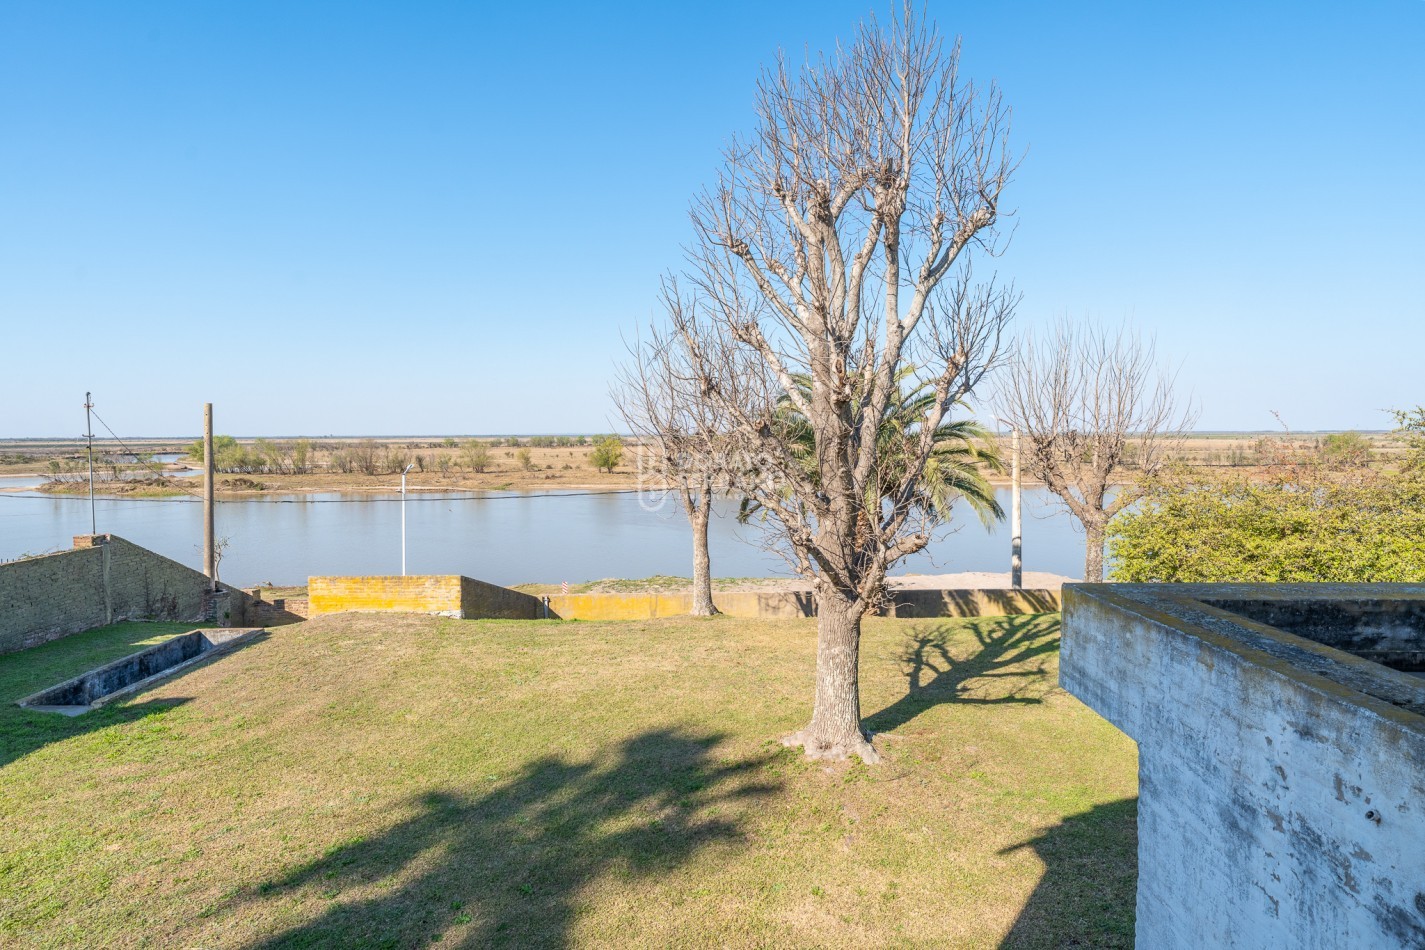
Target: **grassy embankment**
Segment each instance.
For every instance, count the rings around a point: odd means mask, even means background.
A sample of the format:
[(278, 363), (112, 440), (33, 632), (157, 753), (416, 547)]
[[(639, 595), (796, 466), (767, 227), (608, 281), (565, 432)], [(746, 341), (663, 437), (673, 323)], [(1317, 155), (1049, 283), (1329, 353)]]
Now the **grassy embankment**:
[[(0, 708), (0, 942), (7, 946), (651, 946), (1131, 946), (1136, 775), (1133, 744), (1056, 687), (1057, 616), (866, 624), (863, 701), (888, 761), (879, 767), (811, 763), (773, 741), (807, 715), (815, 648), (812, 621), (673, 620), (626, 623), (479, 622), (389, 615), (337, 615), (286, 628), (114, 708), (70, 720)], [(130, 648), (158, 628), (128, 625), (0, 658), (0, 702), (12, 699)]]

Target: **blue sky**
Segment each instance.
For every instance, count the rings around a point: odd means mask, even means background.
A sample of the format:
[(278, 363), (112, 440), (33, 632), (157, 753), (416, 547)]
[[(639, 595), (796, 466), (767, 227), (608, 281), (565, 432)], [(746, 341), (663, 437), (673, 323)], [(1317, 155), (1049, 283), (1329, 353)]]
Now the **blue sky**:
[[(215, 402), (219, 430), (239, 434), (594, 432), (609, 427), (608, 378), (627, 334), (652, 316), (659, 274), (678, 265), (689, 197), (712, 178), (726, 137), (749, 126), (756, 70), (778, 50), (824, 49), (877, 6), (863, 2), (654, 4), (305, 3), (64, 3), (5, 0), (0, 18), (0, 438), (78, 434), (86, 388), (120, 435), (195, 433), (203, 400)], [(1355, 4), (930, 3), (942, 32), (964, 35), (964, 71), (999, 83), (1015, 113), (1015, 143), (1028, 153), (1008, 199), (1018, 209), (1016, 237), (996, 267), (1025, 293), (1019, 320), (1026, 328), (1062, 316), (1131, 321), (1151, 334), (1201, 405), (1201, 428), (1269, 429), (1274, 408), (1296, 429), (1386, 427), (1384, 408), (1425, 402), (1420, 362), (1425, 329), (1425, 1), (1385, 0)]]

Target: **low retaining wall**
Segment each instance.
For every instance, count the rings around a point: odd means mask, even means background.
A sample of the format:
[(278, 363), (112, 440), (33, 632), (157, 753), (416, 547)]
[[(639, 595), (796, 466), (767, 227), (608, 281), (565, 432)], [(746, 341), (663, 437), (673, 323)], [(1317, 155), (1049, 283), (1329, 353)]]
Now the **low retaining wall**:
[(75, 633), (116, 622), (136, 619), (190, 621), (213, 619), (223, 625), (243, 624), (249, 597), (237, 589), (220, 584), (217, 595), (209, 594), (209, 580), (200, 572), (111, 534), (75, 536), (71, 550), (0, 565), (0, 653), (12, 652)]
[[(1155, 950), (1208, 947), (1425, 947), (1425, 680), (1411, 674), (1425, 665), (1425, 585), (1164, 585), (1072, 585), (1066, 588), (1059, 678), (1064, 687), (1135, 740), (1139, 747), (1137, 947)], [(1357, 656), (1380, 657), (1396, 669)]]
[(309, 578), (308, 587), (309, 615), (313, 617), (331, 613), (349, 611), (385, 611), (427, 613), (442, 616), (461, 617), (461, 575), (419, 575), (415, 576), (316, 576)]
[[(877, 615), (895, 617), (953, 617), (994, 616), (1058, 611), (1060, 603), (1058, 593), (1050, 590), (977, 590), (898, 590), (893, 592), (891, 603)], [(593, 620), (616, 620), (687, 616), (693, 603), (691, 594), (669, 593), (631, 593), (627, 594), (604, 594), (556, 595), (548, 597), (551, 616), (566, 619)], [(810, 590), (773, 592), (718, 592), (712, 597), (719, 612), (731, 617), (754, 618), (815, 617), (815, 598)]]
[(265, 599), (263, 588), (245, 589), (252, 599), (247, 605), (246, 622), (252, 626), (269, 627), (300, 622), (309, 616), (309, 606), (307, 597), (285, 597)]
[[(687, 616), (693, 606), (691, 593), (606, 593), (555, 595), (543, 598), (458, 575), (426, 575), (418, 576), (379, 576), (313, 577), (309, 579), (307, 616), (349, 611), (413, 612), (469, 619), (514, 619), (629, 620)], [(1049, 590), (986, 590), (896, 590), (890, 604), (878, 615), (896, 617), (951, 617), (994, 616), (1058, 611), (1060, 603), (1058, 592)], [(720, 592), (713, 596), (718, 610), (727, 616), (745, 618), (815, 617), (815, 600), (810, 590)]]
[(315, 576), (308, 579), (308, 615), (313, 617), (338, 612), (412, 612), (459, 618), (535, 619), (543, 616), (543, 607), (539, 599), (526, 594), (458, 575), (412, 575), (408, 576)]

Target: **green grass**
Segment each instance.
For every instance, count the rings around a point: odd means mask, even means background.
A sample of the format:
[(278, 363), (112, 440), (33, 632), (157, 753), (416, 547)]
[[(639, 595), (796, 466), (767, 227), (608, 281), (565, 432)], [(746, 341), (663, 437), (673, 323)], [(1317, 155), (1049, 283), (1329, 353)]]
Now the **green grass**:
[[(680, 620), (610, 623), (459, 621), (391, 615), (337, 615), (289, 627), (107, 711), (60, 723), (5, 709), (6, 751), (0, 771), (0, 944), (7, 946), (452, 946), (1039, 947), (1132, 945), (1136, 760), (1132, 743), (1057, 687), (1057, 616), (865, 624), (862, 703), (887, 760), (881, 766), (811, 763), (774, 741), (808, 715), (814, 657), (814, 621)], [(89, 635), (95, 655), (68, 640), (0, 661), (0, 688), (19, 695), (122, 651), (121, 637)], [(15, 743), (17, 721), (36, 734)]]
[[(111, 727), (167, 711), (171, 701), (150, 702), (140, 701), (106, 707), (78, 718), (25, 711), (13, 705), (20, 699), (79, 674), (172, 637), (211, 624), (126, 622), (73, 635), (18, 653), (0, 655), (0, 803), (8, 797), (3, 785), (9, 773), (5, 766), (51, 744), (91, 734), (101, 734)], [(6, 906), (0, 897), (0, 912)]]
[[(0, 722), (9, 723), (16, 716), (29, 717), (27, 713), (11, 709), (14, 702), (46, 686), (54, 684), (121, 657), (159, 643), (176, 635), (212, 625), (202, 623), (124, 622), (65, 637), (18, 653), (0, 655)], [(52, 717), (38, 717), (39, 722), (49, 722)]]

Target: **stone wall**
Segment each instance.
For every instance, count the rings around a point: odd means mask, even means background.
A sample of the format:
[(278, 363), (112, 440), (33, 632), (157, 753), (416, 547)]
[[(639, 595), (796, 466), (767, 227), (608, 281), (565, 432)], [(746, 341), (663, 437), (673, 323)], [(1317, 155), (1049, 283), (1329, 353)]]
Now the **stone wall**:
[(106, 624), (133, 619), (200, 621), (211, 611), (218, 622), (225, 625), (244, 623), (247, 598), (241, 592), (221, 584), (217, 598), (208, 596), (208, 579), (200, 572), (113, 535), (76, 536), (72, 550), (0, 565), (0, 653), (11, 652)]
[[(1425, 615), (1425, 586), (1317, 585), (1077, 585), (1066, 586), (1060, 674), (1063, 686), (1138, 742), (1140, 757), (1137, 947), (1155, 950), (1206, 947), (1425, 947), (1425, 680), (1406, 672), (1419, 657), (1425, 628), (1415, 625), (1408, 645), (1404, 631)], [(1334, 648), (1335, 642), (1399, 658), (1397, 670)], [(1294, 625), (1290, 631), (1262, 621)]]

